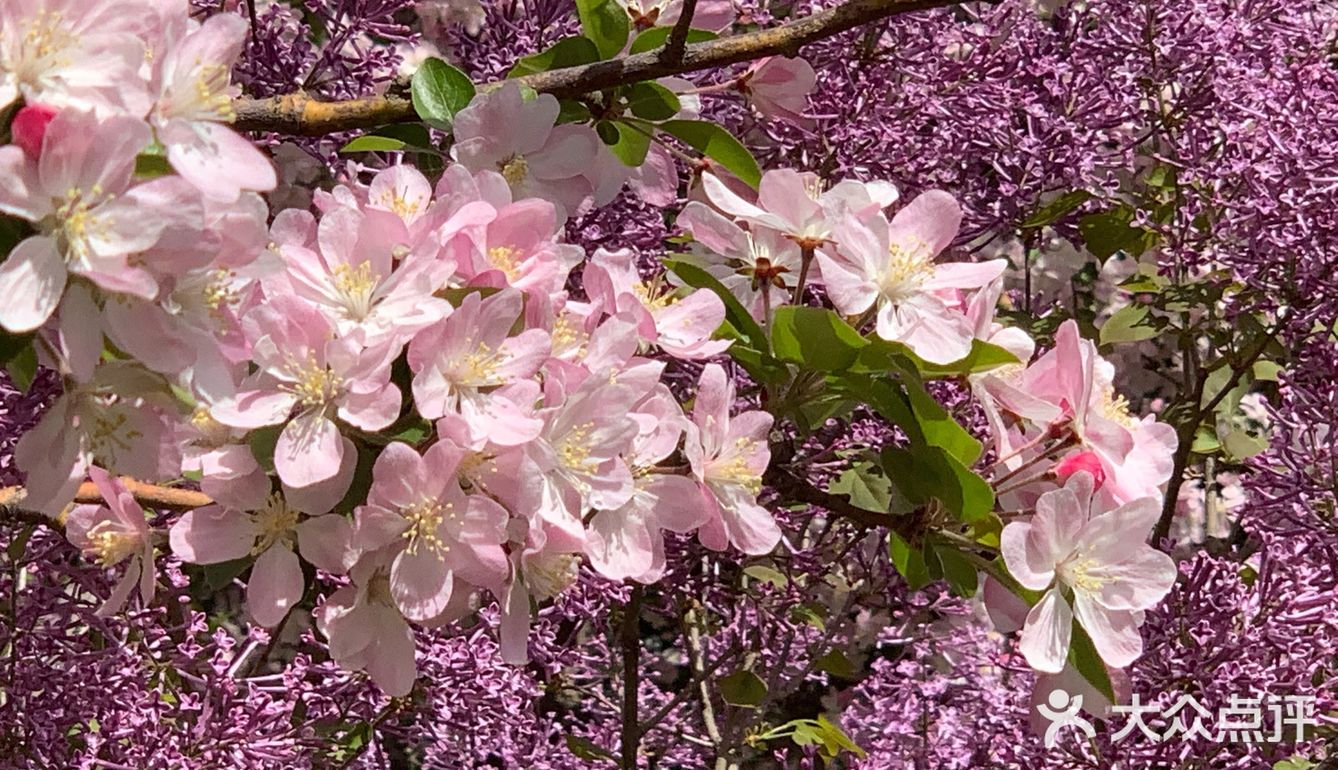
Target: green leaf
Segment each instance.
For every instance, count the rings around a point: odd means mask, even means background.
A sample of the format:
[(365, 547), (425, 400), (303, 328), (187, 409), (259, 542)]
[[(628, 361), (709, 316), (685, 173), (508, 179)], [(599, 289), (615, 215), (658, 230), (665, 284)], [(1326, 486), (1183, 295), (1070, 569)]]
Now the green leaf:
[(267, 472), (274, 472), (274, 454), (278, 438), (283, 426), (279, 425), (272, 425), (252, 430), (248, 436), (248, 442), (255, 460)]
[(340, 148), (339, 153), (376, 152), (392, 152), (405, 150), (409, 146), (404, 140), (370, 134), (355, 138)]
[(961, 464), (956, 458), (940, 447), (928, 446), (912, 449), (889, 448), (882, 452), (883, 467), (892, 481), (911, 503), (921, 506), (937, 501), (962, 522), (969, 523), (985, 519), (992, 511), (994, 503), (994, 492), (985, 480)]
[(849, 369), (857, 358), (861, 349), (870, 343), (831, 309), (787, 305), (775, 309), (772, 326), (772, 345), (774, 354), (783, 360), (794, 362), (810, 369), (837, 372)]
[(790, 581), (784, 574), (773, 568), (762, 564), (753, 564), (744, 568), (743, 572), (750, 577), (761, 582), (766, 582), (771, 584), (778, 589), (782, 589), (789, 585)]
[(465, 73), (438, 58), (430, 58), (422, 63), (411, 79), (411, 93), (413, 106), (418, 117), (431, 126), (444, 130), (450, 130), (455, 114), (468, 105), (475, 95), (475, 86)]
[(990, 370), (1002, 366), (1019, 362), (1016, 356), (1004, 348), (981, 340), (973, 340), (971, 352), (959, 361), (946, 364), (932, 364), (918, 357), (904, 344), (874, 338), (868, 347), (862, 350), (858, 362), (852, 366), (852, 371), (871, 372), (881, 372), (899, 370), (912, 370), (927, 379), (954, 378)]
[(6, 334), (0, 345), (11, 340), (26, 340), (5, 360), (4, 367), (16, 389), (25, 393), (30, 387), (36, 376), (38, 369), (38, 361), (35, 349), (31, 343), (31, 334), (16, 338)]
[(940, 546), (933, 547), (934, 553), (942, 567), (943, 574), (951, 589), (956, 595), (967, 598), (974, 596), (978, 588), (978, 573), (976, 567), (957, 550), (947, 546)]
[(1099, 259), (1105, 259), (1121, 251), (1125, 252), (1135, 257), (1143, 253), (1156, 238), (1156, 234), (1143, 228), (1132, 225), (1133, 211), (1126, 205), (1113, 210), (1088, 215), (1079, 220), (1079, 230), (1088, 251)]
[(1088, 191), (1079, 189), (1067, 192), (1055, 198), (1041, 207), (1033, 214), (1021, 223), (1020, 227), (1026, 229), (1037, 228), (1053, 224), (1079, 207), (1093, 197)]
[(205, 565), (201, 567), (204, 577), (203, 586), (208, 594), (216, 593), (231, 584), (233, 580), (252, 564), (254, 560), (248, 556), (242, 558), (219, 563)]
[(1156, 337), (1160, 332), (1156, 317), (1152, 316), (1148, 308), (1141, 305), (1129, 305), (1115, 312), (1100, 329), (1099, 341), (1102, 346), (1120, 343), (1136, 342)]
[(755, 707), (762, 703), (768, 691), (767, 685), (753, 672), (745, 670), (740, 670), (722, 678), (717, 682), (722, 697), (729, 704), (742, 707)]
[(1072, 633), (1068, 657), (1068, 663), (1102, 694), (1112, 702), (1117, 702), (1112, 683), (1107, 670), (1089, 636), (1075, 618), (1073, 622)]
[(1222, 447), (1232, 459), (1243, 460), (1259, 454), (1268, 449), (1270, 442), (1265, 438), (1257, 437), (1246, 431), (1239, 429), (1232, 429), (1221, 440)]
[(927, 392), (919, 382), (904, 378), (903, 383), (907, 397), (925, 443), (942, 448), (965, 467), (975, 463), (983, 451), (982, 443), (973, 436)]
[(931, 580), (928, 568), (922, 550), (913, 547), (899, 535), (894, 532), (889, 532), (889, 556), (894, 566), (904, 579), (911, 590), (918, 590), (928, 584)]
[(572, 734), (568, 734), (565, 739), (568, 750), (578, 758), (589, 761), (600, 760), (608, 760), (616, 763), (619, 759), (613, 753), (586, 738)]
[(615, 0), (576, 0), (577, 10), (584, 36), (594, 43), (601, 59), (610, 59), (621, 53), (627, 43), (630, 32), (630, 22), (626, 10)]
[[(600, 128), (606, 126), (611, 128), (615, 141), (608, 144), (610, 150), (624, 165), (635, 168), (643, 164), (652, 141), (648, 134), (632, 126), (622, 122), (602, 121), (596, 127)], [(601, 139), (605, 135), (601, 132)]]
[(857, 676), (857, 670), (851, 661), (840, 650), (832, 649), (823, 655), (814, 662), (816, 668), (843, 679), (854, 680)]
[(770, 354), (768, 338), (762, 328), (737, 298), (703, 267), (681, 259), (664, 260), (665, 267), (676, 275), (686, 284), (695, 288), (709, 289), (719, 296), (726, 308), (726, 320), (740, 335), (750, 348), (765, 354)]
[(563, 39), (544, 51), (519, 59), (507, 75), (510, 79), (552, 70), (592, 63), (600, 59), (600, 53), (594, 42), (585, 37), (576, 36)]
[(761, 170), (756, 160), (743, 144), (722, 127), (712, 122), (700, 120), (670, 120), (658, 124), (659, 129), (673, 136), (722, 166), (752, 188), (757, 188), (761, 178)]
[(591, 120), (593, 116), (588, 106), (582, 102), (572, 99), (561, 99), (559, 103), (559, 114), (555, 124), (582, 123)]
[(1278, 762), (1273, 765), (1273, 770), (1311, 770), (1317, 767), (1316, 763), (1310, 760), (1300, 756), (1295, 756)]
[(632, 85), (628, 90), (627, 99), (628, 107), (634, 116), (647, 120), (656, 121), (666, 120), (675, 116), (681, 110), (681, 104), (676, 94), (658, 83), (643, 81)]
[(908, 513), (914, 509), (899, 493), (877, 465), (865, 462), (844, 471), (828, 485), (827, 492), (831, 494), (848, 496), (851, 504), (862, 509), (880, 513), (900, 514)]
[[(666, 43), (672, 28), (667, 26), (652, 27), (640, 33), (633, 41), (629, 50), (630, 54), (644, 53), (661, 47)], [(686, 37), (686, 43), (704, 42), (718, 38), (717, 33), (699, 29), (690, 29)]]

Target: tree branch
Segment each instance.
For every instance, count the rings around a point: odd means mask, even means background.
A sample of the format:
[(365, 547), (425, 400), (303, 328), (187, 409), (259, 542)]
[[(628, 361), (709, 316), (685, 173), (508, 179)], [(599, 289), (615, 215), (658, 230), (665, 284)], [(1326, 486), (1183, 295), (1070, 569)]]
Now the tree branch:
[[(130, 494), (144, 507), (160, 510), (185, 511), (210, 505), (214, 502), (207, 494), (192, 490), (148, 484), (124, 476), (118, 478)], [(20, 507), (26, 496), (26, 491), (22, 486), (0, 487), (0, 518), (31, 524), (40, 524), (60, 530), (64, 527), (63, 517), (53, 517), (39, 512)], [(83, 482), (77, 490), (74, 502), (81, 504), (98, 504), (104, 502), (101, 494), (93, 482)]]
[(666, 62), (680, 62), (685, 52), (686, 42), (696, 8), (697, 0), (683, 0), (680, 14), (665, 43), (659, 52), (660, 58)]
[[(669, 57), (664, 48), (594, 63), (533, 74), (514, 80), (539, 92), (561, 97), (572, 97), (617, 86), (733, 64), (779, 54), (794, 56), (806, 44), (897, 14), (958, 4), (961, 0), (850, 0), (842, 5), (769, 29), (685, 45), (681, 56)], [(311, 136), (417, 120), (410, 99), (397, 96), (377, 96), (323, 103), (301, 92), (260, 99), (242, 98), (234, 101), (235, 129)], [(493, 82), (482, 89), (500, 85)]]
[(816, 488), (807, 482), (773, 465), (764, 476), (764, 482), (775, 489), (788, 499), (823, 508), (834, 514), (851, 520), (865, 527), (883, 527), (897, 534), (909, 542), (918, 543), (923, 539), (927, 531), (926, 521), (919, 514), (891, 515), (872, 511), (853, 505), (845, 499)]

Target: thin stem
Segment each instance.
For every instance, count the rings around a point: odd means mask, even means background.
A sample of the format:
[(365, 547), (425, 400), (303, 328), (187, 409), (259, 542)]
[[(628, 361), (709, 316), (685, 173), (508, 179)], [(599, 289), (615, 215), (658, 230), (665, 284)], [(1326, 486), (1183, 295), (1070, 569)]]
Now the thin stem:
[(640, 642), (639, 618), (644, 587), (636, 583), (632, 588), (628, 602), (624, 605), (621, 632), (621, 639), (623, 659), (623, 698), (621, 716), (621, 767), (625, 770), (634, 770), (637, 766), (637, 753), (640, 736), (638, 705)]
[(801, 266), (797, 282), (793, 295), (792, 303), (796, 305), (802, 304), (803, 294), (811, 264), (814, 258), (815, 249), (810, 246), (803, 246), (801, 253)]

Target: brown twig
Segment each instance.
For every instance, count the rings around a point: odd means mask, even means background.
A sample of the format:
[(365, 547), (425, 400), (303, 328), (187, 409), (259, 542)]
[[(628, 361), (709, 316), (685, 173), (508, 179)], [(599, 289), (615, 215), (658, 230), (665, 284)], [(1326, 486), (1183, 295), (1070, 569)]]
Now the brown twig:
[(677, 62), (682, 60), (685, 50), (686, 43), (698, 0), (683, 0), (680, 14), (665, 43), (659, 53), (661, 59), (666, 62)]
[(909, 542), (920, 542), (926, 534), (926, 523), (920, 515), (892, 515), (868, 510), (854, 505), (840, 497), (818, 489), (805, 481), (773, 465), (765, 474), (764, 481), (790, 500), (824, 508), (832, 513), (867, 527), (885, 527)]
[[(719, 67), (774, 55), (796, 56), (803, 45), (897, 14), (958, 4), (961, 0), (851, 0), (839, 6), (773, 28), (685, 45), (681, 56), (670, 59), (660, 49), (578, 66), (542, 72), (515, 79), (519, 83), (537, 91), (561, 97), (572, 97), (626, 84)], [(260, 99), (242, 98), (234, 101), (235, 127), (241, 130), (276, 132), (295, 135), (317, 135), (417, 120), (410, 100), (399, 96), (375, 96), (344, 101), (322, 102), (301, 92)]]
[[(119, 477), (119, 481), (142, 506), (159, 510), (184, 511), (211, 505), (214, 501), (207, 495), (199, 491), (143, 483), (128, 477)], [(39, 524), (57, 529), (63, 530), (63, 519), (20, 507), (26, 496), (26, 490), (21, 486), (0, 487), (0, 518), (31, 524)], [(83, 482), (77, 490), (74, 502), (81, 504), (97, 504), (103, 502), (103, 497), (93, 482)]]
[(623, 608), (623, 617), (620, 631), (623, 659), (623, 697), (621, 713), (622, 721), (620, 736), (621, 769), (626, 770), (636, 770), (638, 749), (641, 735), (638, 708), (640, 664), (640, 613), (643, 589), (638, 583), (632, 587), (629, 599)]

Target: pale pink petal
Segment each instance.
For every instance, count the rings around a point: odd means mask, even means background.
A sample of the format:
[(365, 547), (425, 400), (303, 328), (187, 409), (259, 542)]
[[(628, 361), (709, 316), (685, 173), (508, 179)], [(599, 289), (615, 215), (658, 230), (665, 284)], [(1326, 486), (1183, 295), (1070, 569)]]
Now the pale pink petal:
[(319, 569), (336, 574), (345, 573), (351, 566), (353, 529), (350, 521), (344, 516), (337, 514), (328, 514), (303, 520), (297, 526), (298, 550), (302, 557)]
[(451, 594), (450, 568), (436, 552), (429, 548), (410, 548), (399, 553), (392, 564), (390, 575), (390, 590), (397, 607), (409, 620), (424, 620), (440, 614), (446, 607)]
[(25, 333), (38, 329), (54, 312), (64, 291), (67, 278), (65, 263), (52, 238), (45, 236), (35, 236), (20, 242), (0, 265), (0, 296), (6, 298), (0, 304), (0, 326), (14, 333)]
[(371, 619), (377, 631), (366, 657), (366, 670), (376, 684), (390, 697), (403, 697), (411, 692), (416, 675), (415, 649), (412, 630), (393, 608), (373, 605), (370, 609), (374, 613)]
[(318, 413), (310, 413), (297, 416), (284, 427), (276, 444), (274, 458), (275, 468), (281, 480), (293, 487), (306, 487), (336, 476), (342, 467), (345, 447), (338, 429), (331, 420)]
[(1107, 609), (1079, 591), (1075, 598), (1075, 608), (1078, 621), (1090, 637), (1099, 655), (1106, 664), (1116, 668), (1124, 668), (1133, 662), (1142, 654), (1143, 644), (1133, 612)]
[(1049, 590), (1028, 614), (1020, 638), (1019, 649), (1034, 670), (1046, 673), (1057, 673), (1064, 668), (1071, 640), (1073, 612), (1056, 588)]
[(204, 194), (222, 201), (235, 201), (243, 190), (262, 192), (274, 189), (277, 181), (273, 164), (254, 144), (223, 124), (200, 121), (173, 120), (159, 132), (160, 139), (167, 145), (167, 157), (176, 171)]
[(252, 616), (260, 625), (270, 628), (279, 624), (291, 608), (301, 600), (305, 586), (299, 558), (285, 546), (275, 545), (261, 553), (252, 568), (246, 591), (246, 602)]
[(244, 513), (214, 505), (186, 512), (169, 530), (169, 540), (173, 553), (184, 561), (199, 564), (213, 564), (242, 558), (248, 555), (255, 543), (257, 534), (255, 526)]
[(903, 244), (908, 250), (923, 249), (933, 256), (942, 252), (957, 235), (962, 217), (961, 207), (950, 194), (937, 190), (930, 190), (918, 196), (897, 212), (891, 223), (891, 242)]

